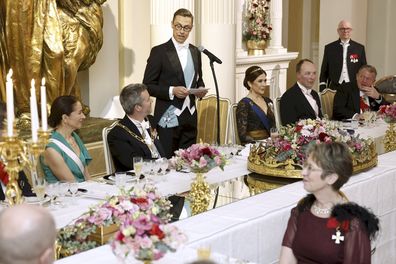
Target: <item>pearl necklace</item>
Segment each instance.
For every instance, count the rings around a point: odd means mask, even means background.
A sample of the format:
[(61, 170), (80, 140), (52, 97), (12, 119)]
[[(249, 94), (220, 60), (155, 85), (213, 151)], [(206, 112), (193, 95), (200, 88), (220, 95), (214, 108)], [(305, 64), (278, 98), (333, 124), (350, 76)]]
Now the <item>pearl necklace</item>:
[(321, 208), (317, 206), (314, 204), (313, 203), (312, 208), (315, 213), (315, 214), (320, 215), (329, 215), (331, 213), (331, 209), (333, 208)]

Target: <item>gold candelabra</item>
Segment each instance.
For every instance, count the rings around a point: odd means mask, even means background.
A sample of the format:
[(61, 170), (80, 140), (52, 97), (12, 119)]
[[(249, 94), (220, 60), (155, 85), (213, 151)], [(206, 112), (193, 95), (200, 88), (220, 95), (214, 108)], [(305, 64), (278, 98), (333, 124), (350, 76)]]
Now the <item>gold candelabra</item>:
[(196, 173), (196, 179), (191, 185), (191, 189), (188, 198), (190, 200), (191, 204), (192, 215), (194, 215), (207, 211), (210, 201), (211, 196), (209, 184), (205, 181), (203, 173)]
[(39, 156), (44, 150), (51, 132), (39, 130), (38, 133), (38, 142), (28, 142), (21, 139), (18, 135), (17, 131), (14, 130), (15, 133), (11, 136), (3, 136), (3, 140), (0, 144), (0, 156), (5, 165), (5, 169), (8, 174), (9, 180), (6, 186), (5, 196), (10, 205), (21, 204), (24, 200), (21, 189), (18, 184), (19, 171), (23, 170), (27, 166), (32, 170), (32, 177), (37, 177), (37, 163)]

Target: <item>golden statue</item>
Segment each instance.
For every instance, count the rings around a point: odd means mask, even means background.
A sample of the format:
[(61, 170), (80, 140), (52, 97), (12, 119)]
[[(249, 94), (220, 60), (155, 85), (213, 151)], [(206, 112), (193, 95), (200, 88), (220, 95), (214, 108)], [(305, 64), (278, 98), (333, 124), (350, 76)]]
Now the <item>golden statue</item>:
[(107, 0), (0, 0), (0, 97), (5, 102), (5, 77), (9, 68), (13, 68), (13, 80), (15, 92), (15, 103), (19, 114), (29, 112), (29, 103), (31, 79), (35, 79), (38, 87), (43, 76), (46, 80), (48, 104), (51, 104), (54, 99), (61, 95), (73, 95), (80, 99), (80, 91), (77, 79), (77, 72), (86, 69), (94, 63), (103, 42), (102, 28), (103, 24), (103, 15), (101, 5)]

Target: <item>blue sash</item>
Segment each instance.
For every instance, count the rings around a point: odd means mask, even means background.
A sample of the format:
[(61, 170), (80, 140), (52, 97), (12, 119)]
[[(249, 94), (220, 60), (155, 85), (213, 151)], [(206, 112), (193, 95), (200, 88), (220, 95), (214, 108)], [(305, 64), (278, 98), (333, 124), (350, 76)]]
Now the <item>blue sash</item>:
[(252, 109), (259, 118), (262, 124), (263, 124), (267, 131), (270, 131), (271, 126), (271, 122), (267, 117), (264, 111), (259, 107), (255, 104), (253, 102), (250, 98), (246, 97), (245, 96), (242, 100), (250, 105)]

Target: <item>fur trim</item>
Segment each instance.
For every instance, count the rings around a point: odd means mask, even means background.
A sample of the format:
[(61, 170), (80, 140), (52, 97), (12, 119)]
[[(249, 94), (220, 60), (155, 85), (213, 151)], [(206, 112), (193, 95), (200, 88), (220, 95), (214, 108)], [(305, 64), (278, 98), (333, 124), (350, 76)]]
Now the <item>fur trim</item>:
[(371, 240), (375, 238), (379, 230), (379, 219), (370, 210), (355, 203), (349, 202), (344, 204), (339, 204), (335, 206), (332, 211), (331, 216), (336, 218), (340, 222), (347, 220), (351, 220), (355, 218), (359, 219), (361, 223), (365, 226)]

